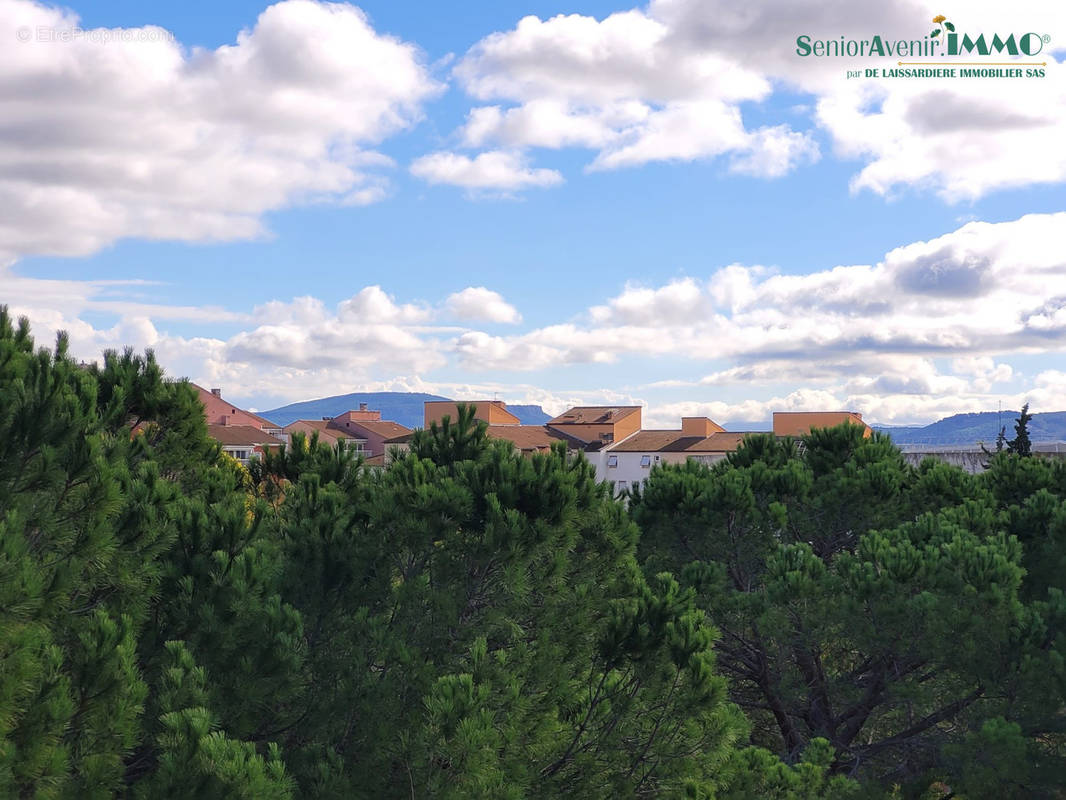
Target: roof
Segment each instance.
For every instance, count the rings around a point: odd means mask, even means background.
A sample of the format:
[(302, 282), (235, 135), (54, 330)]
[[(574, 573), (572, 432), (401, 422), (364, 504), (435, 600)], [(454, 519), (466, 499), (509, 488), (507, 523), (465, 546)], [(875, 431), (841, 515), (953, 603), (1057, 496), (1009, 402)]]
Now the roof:
[(610, 452), (728, 452), (736, 450), (747, 434), (746, 432), (718, 432), (706, 437), (694, 436), (686, 436), (679, 430), (645, 430), (637, 433), (610, 448)]
[(413, 438), (416, 432), (412, 430), (404, 434), (385, 440), (383, 444), (402, 444), (409, 443)]
[[(352, 428), (361, 428), (371, 433), (382, 437), (387, 440), (392, 438), (401, 436), (411, 432), (411, 429), (392, 421), (377, 420), (373, 421), (368, 421), (352, 420), (351, 423)], [(331, 430), (346, 430), (339, 428), (334, 428)]]
[(438, 422), (446, 415), (454, 421), (458, 418), (458, 405), (463, 404), (473, 407), (475, 418), (490, 424), (507, 424), (516, 425), (520, 424), (520, 419), (507, 409), (505, 402), (498, 400), (480, 400), (462, 401), (441, 400), (437, 401), (425, 401), (424, 406), (424, 423), (427, 428), (434, 422)]
[(667, 452), (731, 452), (737, 449), (750, 432), (719, 432), (707, 437), (686, 437), (680, 438), (670, 446), (663, 450)]
[(641, 410), (641, 406), (577, 406), (569, 409), (562, 414), (550, 420), (547, 424), (552, 425), (599, 424), (610, 424)]
[(253, 447), (261, 445), (278, 445), (282, 443), (279, 439), (252, 426), (208, 424), (208, 435), (223, 445), (228, 446), (242, 446)]
[(487, 435), (491, 438), (508, 440), (515, 444), (519, 449), (525, 451), (529, 450), (548, 449), (556, 441), (570, 441), (572, 437), (566, 437), (539, 425), (490, 425), (487, 429)]
[(310, 433), (317, 433), (320, 441), (334, 443), (340, 440), (351, 440), (361, 438), (343, 429), (329, 428), (327, 420), (296, 420), (288, 425), (283, 429), (286, 434), (305, 433), (310, 438)]
[(679, 440), (683, 432), (679, 430), (642, 430), (632, 435), (610, 448), (610, 452), (653, 452), (658, 451)]
[(200, 393), (210, 396), (224, 403), (228, 404), (233, 408), (253, 418), (266, 428), (277, 429), (282, 429), (279, 425), (239, 406), (190, 381), (190, 385)]
[(385, 465), (385, 454), (382, 453), (365, 458), (364, 462), (365, 466), (383, 468)]

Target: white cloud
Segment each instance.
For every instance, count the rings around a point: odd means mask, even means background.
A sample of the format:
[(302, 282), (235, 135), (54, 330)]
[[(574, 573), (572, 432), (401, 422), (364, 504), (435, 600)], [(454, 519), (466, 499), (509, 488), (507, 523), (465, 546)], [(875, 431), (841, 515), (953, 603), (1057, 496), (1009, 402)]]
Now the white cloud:
[[(690, 277), (658, 287), (630, 286), (605, 304), (593, 306), (584, 320), (551, 325), (511, 336), (470, 333), (460, 338), (458, 350), (468, 368), (523, 370), (564, 364), (611, 363), (628, 355), (669, 356), (684, 360), (733, 362), (727, 368), (690, 383), (707, 386), (756, 381), (766, 384), (835, 379), (842, 389), (857, 396), (980, 393), (1015, 378), (1013, 368), (1002, 360), (1009, 354), (1058, 351), (1066, 326), (1066, 214), (1032, 215), (1007, 223), (970, 223), (935, 240), (916, 242), (890, 251), (879, 264), (832, 267), (804, 275), (785, 275), (760, 267), (726, 266), (703, 281)], [(934, 358), (954, 359), (954, 375), (939, 373)]]
[(515, 324), (521, 321), (521, 316), (515, 307), (510, 304), (498, 293), (483, 287), (468, 287), (460, 292), (454, 293), (447, 298), (445, 305), (447, 310), (458, 319), (466, 320), (495, 322)]
[(434, 184), (449, 184), (472, 190), (518, 190), (533, 187), (548, 187), (561, 183), (563, 178), (557, 171), (541, 168), (531, 168), (520, 153), (505, 151), (490, 151), (481, 153), (474, 158), (459, 154), (441, 151), (420, 157), (411, 164), (410, 170), (413, 175)]
[[(422, 115), (422, 103), (439, 92), (415, 46), (376, 32), (357, 7), (306, 0), (287, 0), (264, 9), (252, 29), (239, 32), (235, 43), (212, 50), (187, 49), (159, 28), (85, 30), (63, 42), (42, 40), (80, 30), (74, 13), (23, 0), (0, 0), (0, 103), (4, 108), (0, 149), (0, 265), (27, 254), (87, 255), (122, 237), (200, 241), (241, 239), (263, 235), (263, 213), (317, 199), (357, 205), (379, 200), (387, 190), (380, 170), (392, 162), (364, 148), (414, 124)], [(29, 42), (16, 37), (19, 30), (32, 32)]]
[(642, 10), (614, 13), (602, 20), (574, 14), (544, 20), (531, 16), (523, 18), (512, 31), (492, 34), (477, 43), (455, 67), (455, 76), (477, 100), (504, 100), (516, 106), (486, 105), (472, 109), (460, 136), (470, 147), (498, 142), (514, 148), (580, 146), (599, 150), (590, 168), (611, 169), (661, 160), (694, 160), (732, 152), (738, 154), (734, 170), (768, 177), (784, 173), (800, 161), (817, 159), (817, 147), (810, 138), (781, 126), (748, 132), (741, 119), (738, 102), (764, 99), (771, 91), (770, 83), (756, 71), (708, 50), (674, 46), (671, 28)]
[[(686, 161), (726, 156), (730, 171), (772, 179), (819, 158), (821, 150), (811, 132), (791, 128), (796, 108), (826, 132), (838, 157), (861, 161), (850, 187), (888, 195), (909, 187), (934, 190), (949, 202), (972, 200), (997, 189), (1066, 181), (1066, 154), (1057, 142), (1066, 121), (1066, 73), (1055, 59), (1056, 39), (1066, 27), (1066, 4), (1027, 4), (1023, 9), (985, 0), (939, 7), (965, 31), (1034, 31), (1051, 33), (1052, 42), (1038, 60), (1048, 60), (1046, 77), (1018, 79), (845, 79), (846, 69), (896, 67), (898, 58), (816, 58), (797, 55), (795, 41), (799, 35), (835, 42), (843, 37), (915, 40), (928, 35), (932, 11), (917, 0), (898, 0), (869, 7), (846, 0), (773, 0), (741, 8), (727, 0), (653, 0), (647, 7), (618, 12), (601, 19), (578, 14), (522, 18), (513, 29), (491, 34), (474, 45), (456, 65), (454, 75), (476, 102), (459, 136), (470, 147), (548, 148), (581, 147), (595, 150), (590, 169), (626, 168), (654, 161)], [(774, 124), (751, 128), (741, 104), (761, 103), (786, 90), (811, 95), (812, 102), (796, 106)]]
[[(1066, 214), (1035, 214), (1004, 223), (971, 222), (943, 236), (894, 248), (875, 264), (841, 265), (794, 276), (772, 268), (731, 264), (702, 277), (679, 278), (660, 286), (631, 284), (577, 317), (502, 335), (446, 324), (457, 317), (518, 324), (518, 312), (497, 293), (482, 287), (469, 287), (429, 302), (397, 299), (379, 286), (368, 286), (335, 305), (311, 296), (267, 303), (250, 310), (169, 306), (151, 302), (157, 286), (145, 281), (49, 281), (20, 277), (10, 269), (0, 270), (0, 301), (31, 317), (39, 340), (48, 341), (58, 329), (69, 330), (76, 356), (92, 359), (105, 347), (153, 347), (169, 370), (216, 385), (237, 386), (245, 395), (287, 395), (286, 399), (333, 394), (397, 378), (458, 383), (456, 376), (477, 376), (477, 386), (507, 387), (506, 379), (524, 371), (551, 369), (559, 376), (591, 376), (592, 370), (565, 370), (568, 366), (595, 365), (598, 376), (612, 376), (619, 396), (632, 392), (633, 359), (646, 359), (664, 379), (637, 388), (669, 400), (655, 412), (677, 416), (670, 402), (685, 396), (715, 419), (759, 419), (765, 410), (849, 408), (880, 422), (915, 422), (958, 411), (1018, 406), (1027, 398), (1043, 411), (1061, 407), (1063, 374), (1047, 369), (1034, 378), (1020, 372), (1013, 358), (1061, 351), (1066, 321)], [(186, 337), (174, 332), (180, 322), (211, 325), (211, 336)], [(568, 392), (558, 396), (592, 398), (594, 393)]]

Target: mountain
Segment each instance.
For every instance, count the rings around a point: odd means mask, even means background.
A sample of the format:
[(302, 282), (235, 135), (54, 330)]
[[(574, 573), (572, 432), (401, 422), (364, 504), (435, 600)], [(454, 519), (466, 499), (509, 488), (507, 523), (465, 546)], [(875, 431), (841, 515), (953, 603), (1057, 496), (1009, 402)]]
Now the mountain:
[(724, 428), (730, 432), (770, 432), (773, 428), (772, 420), (767, 419), (758, 421), (732, 420), (721, 423)]
[[(926, 426), (872, 426), (876, 430), (887, 433), (896, 444), (958, 445), (973, 445), (981, 441), (991, 446), (995, 441), (1001, 425), (1005, 427), (1005, 434), (1008, 441), (1014, 437), (1014, 425), (1021, 412), (1004, 410), (1003, 412), (982, 412), (953, 415)], [(1033, 442), (1066, 441), (1066, 411), (1034, 414), (1028, 426), (1030, 438)]]
[(553, 417), (545, 412), (539, 405), (508, 405), (506, 409), (520, 419), (522, 425), (542, 425), (548, 422)]
[[(383, 392), (347, 394), (300, 402), (258, 413), (263, 417), (283, 427), (299, 419), (319, 420), (325, 417), (333, 417), (350, 410), (356, 410), (365, 402), (370, 410), (379, 410), (383, 420), (390, 420), (410, 428), (422, 427), (424, 419), (424, 403), (428, 401), (445, 401), (451, 398), (423, 393)], [(543, 424), (551, 418), (539, 405), (509, 405), (508, 410), (521, 420), (522, 424)]]

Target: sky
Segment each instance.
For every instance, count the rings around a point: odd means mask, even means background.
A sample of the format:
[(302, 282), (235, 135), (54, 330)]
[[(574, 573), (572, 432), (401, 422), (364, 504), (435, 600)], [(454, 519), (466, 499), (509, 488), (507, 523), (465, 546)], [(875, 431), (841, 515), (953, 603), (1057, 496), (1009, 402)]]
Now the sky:
[[(646, 424), (677, 428), (682, 414), (728, 421), (768, 419), (773, 410), (856, 410), (874, 424), (921, 424), (958, 412), (1015, 408), (1028, 401), (1035, 412), (1066, 410), (1066, 4), (1055, 2), (844, 2), (840, 0), (656, 0), (644, 5), (573, 0), (461, 3), (384, 2), (82, 2), (61, 6), (23, 0), (0, 0), (0, 303), (29, 318), (39, 345), (67, 330), (75, 355), (93, 361), (109, 348), (152, 349), (168, 374), (216, 388), (253, 410), (355, 391), (428, 391), (452, 397), (541, 404), (551, 414), (576, 404), (644, 404)], [(801, 56), (796, 40), (921, 40), (950, 23), (961, 34), (1035, 34), (1036, 56), (936, 57), (937, 68), (961, 61), (1013, 62), (1020, 77), (910, 77), (886, 75), (898, 58)]]

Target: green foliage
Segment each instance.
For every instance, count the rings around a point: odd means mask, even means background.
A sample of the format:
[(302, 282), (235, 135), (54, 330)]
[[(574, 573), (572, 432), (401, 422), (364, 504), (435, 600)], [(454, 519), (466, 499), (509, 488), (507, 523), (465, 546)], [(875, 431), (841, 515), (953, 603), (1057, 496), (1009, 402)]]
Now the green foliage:
[(1022, 457), (1027, 457), (1032, 454), (1031, 445), (1028, 429), (1028, 423), (1032, 419), (1032, 415), (1028, 411), (1028, 403), (1023, 405), (1020, 415), (1015, 424), (1015, 438), (1007, 442), (1007, 451)]
[[(524, 459), (508, 443), (488, 442), (466, 407), (458, 418), (416, 436), (411, 451), (388, 471), (337, 484), (313, 468), (286, 487), (276, 524), (287, 551), (286, 593), (303, 616), (308, 660), (306, 714), (289, 732), (287, 743), (304, 794), (340, 797), (431, 796), (553, 797), (568, 793), (590, 797), (679, 792), (687, 780), (708, 780), (744, 729), (743, 719), (725, 700), (725, 685), (713, 670), (713, 628), (669, 575), (645, 581), (634, 559), (636, 531), (584, 460), (570, 460), (563, 449)], [(326, 747), (334, 754), (326, 764), (317, 756)]]
[(887, 439), (851, 427), (814, 432), (802, 441), (753, 436), (722, 465), (657, 468), (627, 508), (596, 482), (591, 465), (561, 448), (526, 459), (508, 443), (489, 439), (470, 407), (413, 437), (411, 449), (385, 470), (370, 469), (356, 452), (299, 436), (244, 469), (207, 438), (202, 405), (186, 382), (166, 380), (152, 354), (107, 353), (101, 365), (76, 365), (62, 335), (53, 349), (35, 349), (25, 320), (15, 325), (0, 307), (0, 796), (48, 798), (635, 798), (819, 798), (1052, 796), (1064, 780), (1066, 636), (1066, 465), (1005, 450), (977, 478), (932, 461), (911, 469)]
[[(995, 717), (1019, 726), (1027, 748), (1041, 754), (1041, 777), (1026, 788), (1055, 786), (1063, 767), (1058, 720), (1062, 711), (1061, 598), (1066, 522), (1061, 466), (1004, 453), (993, 457), (990, 471), (978, 478), (931, 460), (911, 469), (887, 439), (848, 426), (812, 432), (801, 444), (754, 435), (725, 462), (712, 468), (692, 464), (656, 469), (642, 491), (634, 493), (630, 512), (643, 530), (640, 555), (649, 574), (668, 568), (699, 593), (699, 602), (721, 630), (717, 663), (732, 680), (731, 695), (753, 720), (753, 742), (791, 760), (821, 739), (834, 750), (829, 772), (859, 775), (869, 786), (901, 784), (906, 793), (917, 793), (938, 779), (952, 785), (970, 773), (966, 754), (993, 735), (982, 726)], [(1018, 771), (1007, 767), (986, 777), (986, 791), (1009, 795)]]

